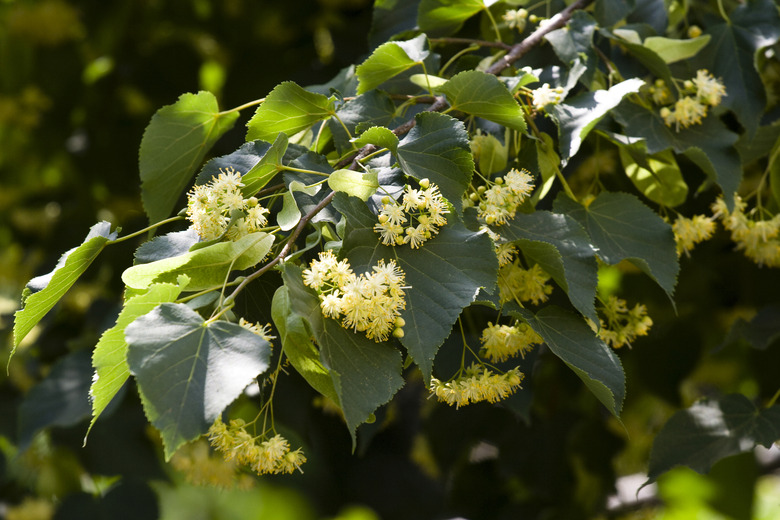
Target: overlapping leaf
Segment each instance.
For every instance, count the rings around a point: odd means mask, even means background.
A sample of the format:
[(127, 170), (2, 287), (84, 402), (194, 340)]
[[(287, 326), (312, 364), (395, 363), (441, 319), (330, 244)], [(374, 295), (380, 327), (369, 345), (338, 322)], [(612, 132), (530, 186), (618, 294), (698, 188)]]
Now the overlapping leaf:
[(230, 403), (260, 374), (268, 368), (270, 353), (270, 344), (258, 335), (237, 324), (221, 321), (207, 323), (195, 312), (183, 304), (164, 303), (150, 312), (138, 318), (125, 328), (125, 338), (128, 345), (127, 361), (144, 397), (144, 407), (148, 419), (161, 433), (165, 449), (166, 460), (183, 444), (204, 434)]
[(369, 128), (353, 141), (355, 145), (361, 147), (368, 144), (372, 144), (381, 148), (386, 148), (395, 153), (399, 142), (398, 137), (388, 128), (379, 126), (375, 126)]
[[(87, 434), (95, 422), (127, 380), (130, 374), (126, 359), (127, 345), (125, 338), (125, 329), (131, 322), (153, 310), (157, 306), (166, 302), (173, 302), (181, 292), (183, 286), (165, 283), (153, 285), (143, 294), (131, 298), (126, 301), (118, 317), (114, 326), (104, 332), (94, 349), (92, 357), (92, 365), (96, 371), (89, 392), (92, 402), (92, 419)], [(186, 285), (186, 279), (182, 279), (183, 285)]]
[(625, 376), (619, 359), (612, 350), (602, 341), (595, 334), (582, 319), (571, 313), (555, 306), (547, 306), (535, 314), (525, 309), (521, 309), (517, 312), (543, 339), (552, 352), (569, 366), (612, 414), (619, 418), (625, 393)]
[(366, 128), (374, 126), (388, 126), (395, 117), (395, 107), (391, 99), (386, 93), (375, 90), (371, 90), (346, 102), (336, 111), (336, 116), (328, 120), (328, 126), (333, 136), (334, 143), (339, 151), (343, 153), (353, 148), (353, 143), (349, 139)]
[(116, 234), (110, 231), (110, 223), (102, 221), (91, 228), (83, 243), (63, 254), (53, 271), (47, 274), (34, 278), (28, 282), (23, 295), (23, 308), (15, 313), (14, 326), (14, 342), (11, 356), (22, 340), (32, 329), (54, 306), (84, 272), (108, 243), (116, 238)]
[(395, 259), (406, 275), (406, 284), (411, 288), (406, 291), (407, 307), (401, 314), (406, 322), (405, 335), (401, 340), (422, 372), (427, 382), (430, 376), (433, 360), (439, 347), (449, 335), (452, 327), (462, 310), (473, 302), (481, 287), (493, 291), (497, 274), (497, 262), (492, 243), (487, 234), (469, 231), (454, 215), (449, 217), (449, 223), (440, 232), (418, 249), (413, 249), (408, 245), (392, 247), (382, 245), (378, 234), (372, 230), (377, 219), (360, 200), (338, 196), (334, 200), (334, 206), (347, 217), (347, 233), (341, 253), (349, 259), (355, 269), (368, 269), (380, 259)]
[(548, 33), (545, 37), (550, 43), (554, 51), (561, 61), (569, 66), (578, 60), (582, 61), (586, 69), (580, 79), (586, 86), (590, 86), (595, 74), (598, 70), (596, 63), (596, 53), (592, 43), (593, 38), (596, 28), (596, 21), (586, 12), (578, 10), (573, 13), (572, 17), (566, 27)]
[(555, 210), (575, 218), (588, 232), (600, 258), (609, 264), (615, 264), (626, 258), (647, 274), (663, 288), (667, 295), (672, 298), (679, 268), (675, 242), (671, 226), (665, 222), (653, 211), (642, 203), (634, 196), (626, 193), (612, 192), (602, 192), (586, 207), (561, 196), (555, 202)]
[(523, 111), (505, 85), (494, 75), (475, 70), (461, 72), (454, 76), (444, 85), (437, 89), (445, 94), (449, 103), (453, 109), (489, 120), (522, 132), (526, 132), (526, 125)]
[(401, 141), (397, 150), (398, 161), (406, 174), (419, 179), (427, 178), (438, 186), (443, 196), (460, 212), (462, 206), (461, 199), (470, 182), (474, 166), (467, 133), (462, 122), (443, 114), (427, 112), (418, 114), (415, 118), (416, 125)]
[(418, 11), (418, 25), (421, 31), (434, 35), (447, 35), (456, 32), (466, 20), (486, 8), (484, 0), (463, 0), (455, 2), (448, 0), (421, 0)]
[(672, 152), (668, 150), (652, 155), (646, 154), (646, 147), (644, 141), (630, 145), (620, 146), (618, 150), (623, 168), (627, 176), (638, 190), (647, 198), (661, 205), (669, 207), (675, 207), (685, 202), (688, 194), (688, 187), (683, 178), (682, 173)]
[[(305, 320), (319, 347), (322, 366), (326, 368), (330, 377), (354, 444), (356, 428), (367, 420), (378, 407), (388, 402), (402, 385), (400, 352), (387, 343), (377, 343), (366, 338), (364, 334), (343, 328), (337, 320), (323, 318), (317, 296), (302, 284), (301, 268), (285, 263), (283, 270), (283, 277), (287, 288), (291, 312)], [(291, 338), (292, 344), (288, 344), (292, 349), (299, 348), (309, 349), (308, 345), (300, 345), (301, 335)], [(327, 383), (315, 378), (315, 383), (327, 392)], [(304, 362), (311, 355), (303, 352), (300, 357)], [(319, 373), (320, 367), (316, 363), (310, 368)], [(295, 323), (296, 317), (287, 317), (287, 323)]]
[(567, 294), (573, 306), (586, 317), (598, 322), (594, 304), (597, 284), (597, 266), (594, 249), (590, 242), (590, 237), (579, 223), (568, 215), (558, 214), (545, 211), (537, 211), (531, 214), (519, 214), (507, 224), (496, 229), (503, 238), (516, 243), (527, 257), (541, 266)]
[(274, 236), (257, 231), (234, 242), (222, 242), (210, 245), (182, 255), (131, 267), (123, 272), (122, 279), (127, 286), (136, 289), (145, 289), (155, 283), (174, 283), (180, 275), (186, 275), (190, 280), (188, 289), (194, 291), (217, 287), (225, 283), (228, 273), (233, 270), (242, 270), (253, 266), (260, 262), (269, 252), (274, 240)]
[(287, 81), (276, 86), (268, 95), (247, 124), (248, 131), (246, 137), (247, 142), (258, 139), (269, 141), (275, 141), (279, 132), (285, 133), (290, 136), (308, 128), (314, 124), (331, 116), (335, 111), (335, 100), (320, 94), (307, 91), (292, 81)]
[(647, 483), (654, 481), (663, 473), (679, 465), (685, 465), (700, 473), (707, 473), (717, 461), (728, 456), (752, 450), (759, 444), (768, 448), (780, 438), (780, 405), (775, 405), (771, 408), (760, 410), (744, 396), (740, 394), (731, 394), (718, 399), (703, 399), (687, 409), (676, 412), (669, 420), (655, 438), (650, 457)]
[(644, 83), (641, 79), (634, 78), (619, 83), (607, 90), (599, 90), (581, 94), (561, 104), (548, 106), (547, 109), (558, 125), (561, 157), (564, 162), (576, 154), (586, 136), (601, 119), (611, 110), (617, 106), (626, 95), (637, 92)]
[(174, 104), (166, 106), (157, 111), (144, 132), (139, 153), (139, 164), (143, 205), (150, 221), (154, 223), (167, 218), (171, 213), (182, 192), (212, 146), (235, 122), (239, 112), (220, 113), (215, 96), (209, 92), (202, 91), (196, 94), (183, 94)]

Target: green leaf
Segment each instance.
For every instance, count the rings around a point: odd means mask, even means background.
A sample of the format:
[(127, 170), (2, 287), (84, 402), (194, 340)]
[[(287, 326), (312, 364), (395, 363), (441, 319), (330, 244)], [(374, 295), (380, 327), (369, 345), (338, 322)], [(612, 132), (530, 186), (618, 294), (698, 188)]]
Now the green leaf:
[(34, 278), (28, 282), (24, 294), (23, 308), (15, 313), (14, 326), (14, 341), (11, 357), (22, 340), (32, 329), (54, 306), (85, 271), (103, 249), (105, 245), (116, 238), (116, 233), (110, 233), (110, 223), (102, 221), (92, 227), (81, 245), (68, 251), (62, 255), (53, 271), (47, 274)]
[(576, 220), (567, 215), (553, 213), (545, 211), (537, 211), (531, 214), (518, 214), (505, 225), (494, 229), (504, 238), (517, 244), (524, 254), (543, 268), (567, 294), (573, 306), (585, 316), (598, 323), (598, 318), (594, 306), (597, 283), (597, 266), (594, 249), (586, 232)]
[(635, 31), (616, 29), (611, 32), (607, 31), (601, 31), (601, 34), (606, 36), (619, 44), (623, 47), (640, 63), (655, 76), (664, 80), (668, 86), (674, 83), (672, 74), (670, 69), (666, 62), (654, 51), (642, 45), (641, 40)]
[(181, 445), (203, 435), (229, 404), (234, 401), (251, 382), (269, 367), (270, 345), (266, 340), (239, 325), (223, 321), (205, 322), (201, 316), (183, 304), (164, 303), (147, 314), (138, 318), (125, 328), (125, 337), (128, 345), (127, 362), (144, 397), (144, 407), (148, 420), (162, 433), (166, 462)]
[(556, 306), (547, 306), (535, 314), (525, 309), (521, 309), (516, 313), (525, 320), (537, 334), (541, 336), (551, 351), (572, 369), (598, 399), (614, 416), (619, 418), (625, 394), (625, 376), (620, 361), (611, 348), (601, 341), (584, 321), (575, 315)]
[(424, 89), (429, 90), (436, 89), (446, 84), (448, 80), (445, 78), (428, 74), (414, 74), (409, 77), (410, 81), (416, 85)]
[(79, 350), (62, 357), (53, 365), (47, 376), (28, 391), (18, 408), (19, 449), (24, 450), (30, 445), (36, 433), (46, 427), (55, 426), (67, 427), (76, 425), (89, 415), (88, 387), (91, 380), (91, 368), (89, 362), (89, 351)]
[(282, 231), (288, 231), (294, 228), (300, 220), (301, 214), (292, 191), (286, 191), (283, 195), (283, 206), (277, 215), (277, 223)]
[(388, 42), (381, 45), (355, 70), (359, 80), (358, 93), (362, 94), (376, 88), (386, 81), (403, 72), (422, 63), (428, 55), (427, 44), (427, 37), (423, 33), (416, 38), (401, 42)]
[(676, 412), (669, 420), (655, 438), (650, 457), (647, 484), (657, 479), (660, 475), (678, 465), (685, 465), (702, 474), (707, 473), (713, 465), (722, 458), (752, 450), (759, 444), (768, 448), (780, 437), (780, 404), (761, 411), (742, 394), (731, 394), (717, 399), (703, 399), (687, 409)]
[(282, 160), (287, 149), (288, 145), (288, 139), (286, 134), (280, 132), (269, 149), (260, 158), (242, 177), (242, 181), (244, 185), (242, 192), (246, 198), (254, 195), (266, 185), (282, 168)]
[(780, 206), (780, 139), (779, 137), (773, 148), (770, 157), (770, 162), (769, 166), (770, 178), (769, 182), (771, 191), (777, 205)]
[[(658, 114), (651, 110), (633, 103), (623, 103), (611, 113), (618, 122), (624, 126), (626, 135), (632, 138), (645, 139), (648, 153), (654, 154), (672, 147), (676, 153), (682, 153), (697, 164), (709, 177), (720, 186), (725, 195), (737, 192), (742, 176), (742, 167), (739, 155), (734, 146), (738, 138), (737, 134), (730, 132), (719, 118), (710, 116), (703, 119), (702, 124), (683, 129), (678, 133), (666, 126)], [(731, 211), (733, 204), (733, 198), (728, 195), (724, 198)]]
[(419, 0), (406, 0), (402, 1), (394, 0), (375, 0), (372, 11), (372, 20), (371, 27), (368, 38), (370, 48), (374, 48), (385, 42), (390, 40), (400, 33), (416, 29), (416, 22)]
[(526, 132), (526, 125), (522, 109), (503, 83), (494, 75), (475, 70), (461, 72), (454, 76), (443, 86), (438, 89), (446, 95), (448, 101), (453, 109), (472, 115), (483, 118), (522, 132)]
[(546, 109), (558, 125), (561, 156), (564, 163), (570, 158), (576, 154), (586, 136), (601, 119), (611, 110), (617, 106), (627, 94), (638, 92), (644, 81), (634, 78), (619, 83), (607, 90), (600, 90), (581, 94), (561, 104), (548, 106)]
[(483, 0), (421, 0), (418, 12), (418, 26), (421, 31), (436, 36), (453, 34), (459, 29), (467, 19), (486, 8)]
[(737, 318), (722, 345), (727, 345), (737, 340), (742, 339), (746, 341), (751, 347), (760, 350), (766, 350), (776, 341), (780, 338), (780, 305), (774, 304), (770, 304), (761, 308), (754, 317), (747, 321), (742, 318)]
[(268, 95), (247, 124), (247, 141), (258, 139), (269, 141), (276, 140), (278, 133), (285, 133), (288, 137), (308, 128), (319, 121), (329, 118), (335, 113), (335, 100), (320, 94), (307, 91), (292, 81), (287, 81), (276, 86)]
[(328, 127), (331, 131), (334, 143), (340, 153), (345, 153), (357, 146), (350, 141), (355, 135), (370, 127), (390, 125), (396, 116), (394, 103), (386, 93), (380, 91), (372, 90), (346, 102), (337, 110), (336, 117), (328, 119)]
[(474, 166), (467, 133), (463, 123), (449, 116), (439, 113), (425, 112), (415, 115), (416, 126), (401, 140), (397, 150), (398, 161), (405, 173), (419, 180), (425, 178), (438, 185), (442, 194), (460, 214), (462, 206), (461, 198), (470, 183)]
[(357, 427), (368, 420), (378, 407), (388, 402), (403, 384), (404, 380), (401, 376), (401, 353), (386, 343), (377, 343), (366, 338), (364, 334), (345, 329), (336, 320), (323, 318), (316, 293), (303, 286), (301, 269), (286, 262), (282, 268), (284, 281), (288, 291), (292, 311), (306, 321), (320, 350), (322, 365), (328, 369), (351, 436), (355, 445), (355, 432)]
[(127, 286), (136, 289), (145, 289), (155, 283), (174, 283), (180, 274), (190, 277), (188, 291), (199, 291), (220, 286), (226, 282), (226, 278), (230, 271), (247, 269), (259, 263), (268, 253), (274, 240), (274, 236), (261, 232), (248, 235), (234, 242), (221, 242), (175, 257), (133, 266), (123, 272), (122, 279)]
[(479, 170), (483, 175), (488, 176), (494, 173), (503, 171), (507, 169), (508, 148), (504, 145), (492, 134), (484, 134), (486, 135), (475, 136), (471, 142), (471, 147), (474, 158), (478, 164)]
[(628, 177), (639, 191), (650, 200), (666, 207), (675, 207), (686, 201), (688, 189), (676, 160), (670, 149), (653, 155), (646, 154), (646, 146), (643, 141), (632, 145), (618, 147), (621, 163)]
[[(340, 399), (335, 388), (331, 373), (322, 363), (318, 350), (312, 341), (310, 332), (306, 330), (305, 321), (301, 315), (292, 312), (288, 286), (280, 286), (274, 294), (272, 304), (272, 318), (279, 333), (279, 337), (285, 354), (298, 373), (317, 391), (340, 406)], [(316, 301), (316, 296), (309, 294), (310, 301), (308, 305), (313, 306)]]
[(673, 295), (679, 269), (679, 265), (673, 233), (669, 224), (665, 222), (653, 211), (632, 195), (619, 192), (601, 192), (586, 208), (567, 198), (559, 197), (554, 204), (555, 210), (569, 215), (585, 227), (600, 258), (608, 264), (616, 264), (626, 258), (657, 282), (671, 299)]
[(328, 185), (332, 190), (346, 193), (349, 195), (359, 198), (364, 201), (368, 200), (376, 192), (379, 187), (378, 176), (375, 171), (362, 172), (346, 169), (341, 169), (333, 172), (328, 178)]
[(587, 12), (580, 10), (576, 10), (566, 27), (552, 31), (545, 36), (550, 43), (555, 53), (563, 63), (569, 67), (577, 61), (581, 61), (585, 66), (585, 72), (580, 78), (585, 86), (590, 86), (598, 69), (596, 65), (597, 59), (595, 50), (592, 43), (594, 33), (596, 29), (596, 22)]
[(541, 184), (536, 188), (532, 194), (531, 201), (532, 207), (535, 207), (536, 203), (545, 197), (551, 188), (555, 180), (557, 172), (561, 163), (560, 158), (555, 149), (553, 139), (548, 133), (542, 133), (540, 140), (536, 141), (535, 148), (536, 146), (537, 163), (542, 179)]
[(755, 0), (738, 6), (730, 15), (729, 20), (708, 27), (708, 31), (712, 36), (712, 40), (700, 57), (714, 77), (721, 79), (726, 88), (727, 95), (722, 99), (722, 105), (731, 109), (750, 135), (754, 135), (766, 106), (767, 100), (766, 93), (760, 77), (755, 67), (755, 55), (758, 50), (776, 43), (780, 37), (780, 17), (776, 3), (771, 0)]
[(400, 140), (398, 138), (389, 128), (379, 126), (375, 126), (367, 129), (358, 137), (353, 140), (354, 144), (359, 147), (364, 146), (368, 144), (372, 144), (381, 148), (386, 148), (395, 153)]
[(683, 60), (688, 59), (694, 56), (709, 43), (711, 36), (707, 34), (695, 38), (685, 39), (672, 39), (658, 36), (654, 36), (646, 38), (643, 45), (655, 53), (668, 64)]
[(440, 346), (449, 335), (452, 327), (463, 309), (473, 302), (481, 287), (493, 292), (498, 266), (492, 242), (485, 233), (468, 231), (456, 216), (450, 214), (447, 224), (430, 240), (416, 250), (407, 245), (392, 247), (382, 245), (378, 234), (372, 230), (377, 221), (364, 202), (338, 194), (334, 200), (334, 206), (347, 217), (347, 229), (341, 254), (349, 259), (356, 272), (369, 269), (381, 259), (394, 259), (406, 275), (406, 284), (411, 288), (405, 291), (407, 305), (401, 316), (406, 321), (405, 336), (400, 340), (419, 367), (425, 380), (429, 383), (433, 360)]
[(125, 329), (132, 321), (150, 312), (157, 306), (166, 302), (173, 302), (179, 295), (183, 287), (167, 283), (151, 285), (147, 292), (128, 299), (124, 304), (114, 326), (104, 332), (95, 347), (92, 356), (92, 365), (95, 369), (95, 373), (89, 393), (92, 401), (92, 418), (86, 435), (85, 440), (100, 415), (123, 386), (130, 374), (126, 359), (127, 345), (125, 338)]
[(209, 92), (202, 91), (196, 94), (183, 94), (174, 104), (163, 107), (157, 111), (146, 128), (140, 145), (139, 164), (143, 205), (151, 224), (169, 217), (182, 192), (189, 182), (208, 151), (219, 138), (232, 127), (238, 117), (238, 112), (220, 113), (215, 96)]

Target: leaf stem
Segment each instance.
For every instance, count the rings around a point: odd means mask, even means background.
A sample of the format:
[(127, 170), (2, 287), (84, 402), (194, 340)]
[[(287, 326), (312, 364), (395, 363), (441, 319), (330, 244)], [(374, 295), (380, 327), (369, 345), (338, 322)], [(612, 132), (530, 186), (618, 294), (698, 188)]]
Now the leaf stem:
[(468, 44), (475, 45), (478, 47), (487, 47), (500, 48), (505, 50), (509, 50), (513, 47), (501, 41), (492, 42), (484, 40), (467, 38), (451, 37), (443, 37), (439, 38), (432, 38), (428, 41), (432, 43), (451, 44)]
[(717, 0), (718, 9), (720, 14), (725, 21), (730, 24), (731, 23), (729, 18), (725, 11), (722, 0)]
[(265, 101), (265, 98), (261, 98), (241, 105), (237, 107), (224, 111), (218, 113), (219, 116), (225, 115), (233, 112), (237, 112), (247, 108), (261, 104)]
[(186, 219), (185, 217), (177, 215), (177, 216), (158, 222), (143, 229), (122, 237), (115, 239), (107, 243), (109, 244), (116, 244), (135, 237), (148, 232), (166, 224)]
[(302, 173), (327, 177), (330, 175), (325, 173), (313, 170), (306, 169), (294, 167), (287, 165), (281, 165), (278, 167), (282, 170), (287, 170)]
[[(439, 71), (439, 75), (443, 75), (444, 71), (451, 65), (459, 58), (463, 55), (467, 53), (472, 52), (479, 49), (481, 47), (477, 44), (473, 44), (461, 50), (451, 57)], [(510, 46), (506, 46), (507, 49)], [(501, 45), (504, 47), (504, 44)]]

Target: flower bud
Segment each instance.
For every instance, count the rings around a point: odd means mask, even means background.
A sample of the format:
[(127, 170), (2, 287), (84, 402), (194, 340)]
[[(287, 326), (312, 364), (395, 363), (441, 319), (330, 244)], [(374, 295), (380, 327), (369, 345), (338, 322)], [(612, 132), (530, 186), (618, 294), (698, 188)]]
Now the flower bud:
[(702, 35), (702, 29), (696, 25), (691, 25), (688, 29), (687, 34), (689, 38), (696, 38)]

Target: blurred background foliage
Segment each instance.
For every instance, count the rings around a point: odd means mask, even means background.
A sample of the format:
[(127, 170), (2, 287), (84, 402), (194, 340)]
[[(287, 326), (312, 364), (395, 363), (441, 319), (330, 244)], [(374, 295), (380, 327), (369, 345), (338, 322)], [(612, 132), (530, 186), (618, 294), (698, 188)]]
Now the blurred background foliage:
[[(477, 405), (456, 411), (426, 399), (422, 382), (414, 378), (378, 415), (375, 423), (362, 427), (355, 455), (341, 419), (293, 372), (281, 381), (275, 409), (293, 445), (303, 445), (309, 459), (302, 476), (235, 479), (202, 445), (193, 444), (164, 465), (158, 438), (145, 421), (135, 389), (130, 387), (97, 424), (82, 448), (90, 411), (85, 392), (93, 376), (88, 355), (102, 331), (113, 324), (121, 295), (120, 270), (130, 262), (134, 244), (115, 245), (25, 340), (8, 371), (0, 370), (0, 515), (9, 519), (94, 518), (234, 519), (239, 518), (374, 520), (380, 518), (699, 518), (768, 519), (780, 516), (777, 454), (743, 455), (722, 460), (707, 477), (681, 470), (667, 473), (637, 511), (619, 504), (620, 478), (644, 472), (653, 437), (673, 412), (703, 397), (735, 392), (763, 401), (778, 392), (779, 340), (756, 349), (738, 333), (723, 342), (733, 324), (778, 301), (779, 271), (759, 268), (734, 251), (724, 231), (698, 248), (690, 259), (683, 257), (675, 308), (653, 282), (624, 264), (601, 271), (601, 291), (647, 304), (656, 325), (650, 335), (620, 353), (628, 385), (622, 425), (613, 419), (565, 365), (543, 354), (528, 385), (535, 395), (529, 413), (516, 414), (511, 407)], [(0, 318), (2, 366), (7, 365), (13, 317), (23, 286), (31, 277), (51, 270), (61, 253), (82, 241), (88, 228), (101, 218), (130, 231), (144, 227), (146, 220), (140, 204), (137, 153), (143, 130), (154, 111), (186, 92), (209, 89), (226, 109), (263, 96), (282, 80), (308, 85), (325, 83), (344, 67), (360, 61), (368, 51), (371, 0), (141, 0), (125, 2), (46, 0), (0, 0)], [(605, 183), (631, 190), (608, 146), (583, 152), (566, 173), (586, 184), (597, 166)], [(214, 156), (231, 152), (244, 141), (241, 122), (211, 151)], [(702, 212), (712, 197), (691, 197), (681, 213)], [(694, 186), (703, 180), (697, 169), (683, 168)], [(236, 404), (253, 414), (250, 396)], [(624, 499), (633, 503), (636, 484)], [(38, 395), (60, 398), (43, 402)]]

